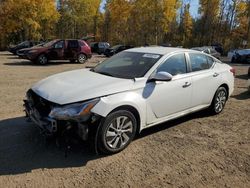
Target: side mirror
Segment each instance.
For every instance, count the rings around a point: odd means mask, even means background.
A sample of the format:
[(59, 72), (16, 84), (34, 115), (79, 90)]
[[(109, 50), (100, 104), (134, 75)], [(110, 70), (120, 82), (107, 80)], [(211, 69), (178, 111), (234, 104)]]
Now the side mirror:
[(152, 76), (149, 80), (150, 81), (171, 81), (173, 76), (169, 73), (167, 72), (158, 72)]

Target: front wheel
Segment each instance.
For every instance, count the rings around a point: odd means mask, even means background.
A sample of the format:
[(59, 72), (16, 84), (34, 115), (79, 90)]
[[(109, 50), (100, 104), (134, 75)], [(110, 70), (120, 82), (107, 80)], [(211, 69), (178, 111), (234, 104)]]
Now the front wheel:
[(98, 149), (104, 153), (109, 154), (113, 154), (121, 151), (127, 147), (133, 139), (135, 137), (137, 125), (136, 119), (132, 113), (126, 110), (120, 110), (112, 113), (107, 116), (101, 124), (99, 129), (97, 141), (98, 145)]
[(39, 55), (37, 59), (37, 63), (41, 65), (44, 65), (48, 63), (48, 59), (46, 55), (44, 54), (40, 54), (42, 55)]
[(87, 58), (88, 57), (84, 54), (79, 54), (78, 57), (77, 62), (78, 60), (78, 63), (82, 64), (86, 62)]
[(224, 87), (220, 87), (216, 92), (211, 105), (210, 108), (212, 113), (214, 114), (218, 114), (222, 112), (225, 106), (227, 99), (227, 95), (228, 95), (227, 91)]

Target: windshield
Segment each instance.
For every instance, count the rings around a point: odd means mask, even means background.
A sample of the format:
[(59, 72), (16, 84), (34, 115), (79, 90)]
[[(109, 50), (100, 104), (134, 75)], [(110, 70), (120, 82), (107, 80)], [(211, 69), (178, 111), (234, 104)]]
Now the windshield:
[(18, 46), (28, 46), (29, 45), (29, 41), (25, 41), (23, 42), (18, 44)]
[(143, 77), (147, 72), (161, 57), (161, 55), (157, 54), (146, 53), (132, 52), (124, 52), (126, 51), (119, 53), (111, 58), (106, 60), (102, 63), (96, 66), (92, 71), (95, 72), (106, 75), (120, 78), (124, 78), (131, 79), (136, 78)]
[(244, 49), (242, 50), (238, 50), (237, 53), (241, 55), (245, 55), (250, 54), (250, 49)]
[(47, 47), (51, 46), (56, 42), (59, 40), (53, 40), (47, 43), (43, 44), (42, 45), (42, 46)]

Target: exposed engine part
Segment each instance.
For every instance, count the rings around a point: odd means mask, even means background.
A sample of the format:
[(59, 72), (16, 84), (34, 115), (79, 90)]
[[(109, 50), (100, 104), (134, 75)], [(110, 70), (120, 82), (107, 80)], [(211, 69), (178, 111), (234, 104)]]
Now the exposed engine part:
[(88, 138), (88, 131), (89, 133), (88, 125), (82, 124), (78, 124), (78, 131), (77, 132), (79, 136), (82, 140), (87, 140)]

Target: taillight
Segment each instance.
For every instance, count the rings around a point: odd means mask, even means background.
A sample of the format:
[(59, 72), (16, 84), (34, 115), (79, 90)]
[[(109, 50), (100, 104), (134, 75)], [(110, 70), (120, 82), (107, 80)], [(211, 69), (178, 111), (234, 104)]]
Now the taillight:
[(235, 68), (231, 68), (230, 70), (231, 74), (232, 72), (234, 77), (236, 73), (236, 72)]

